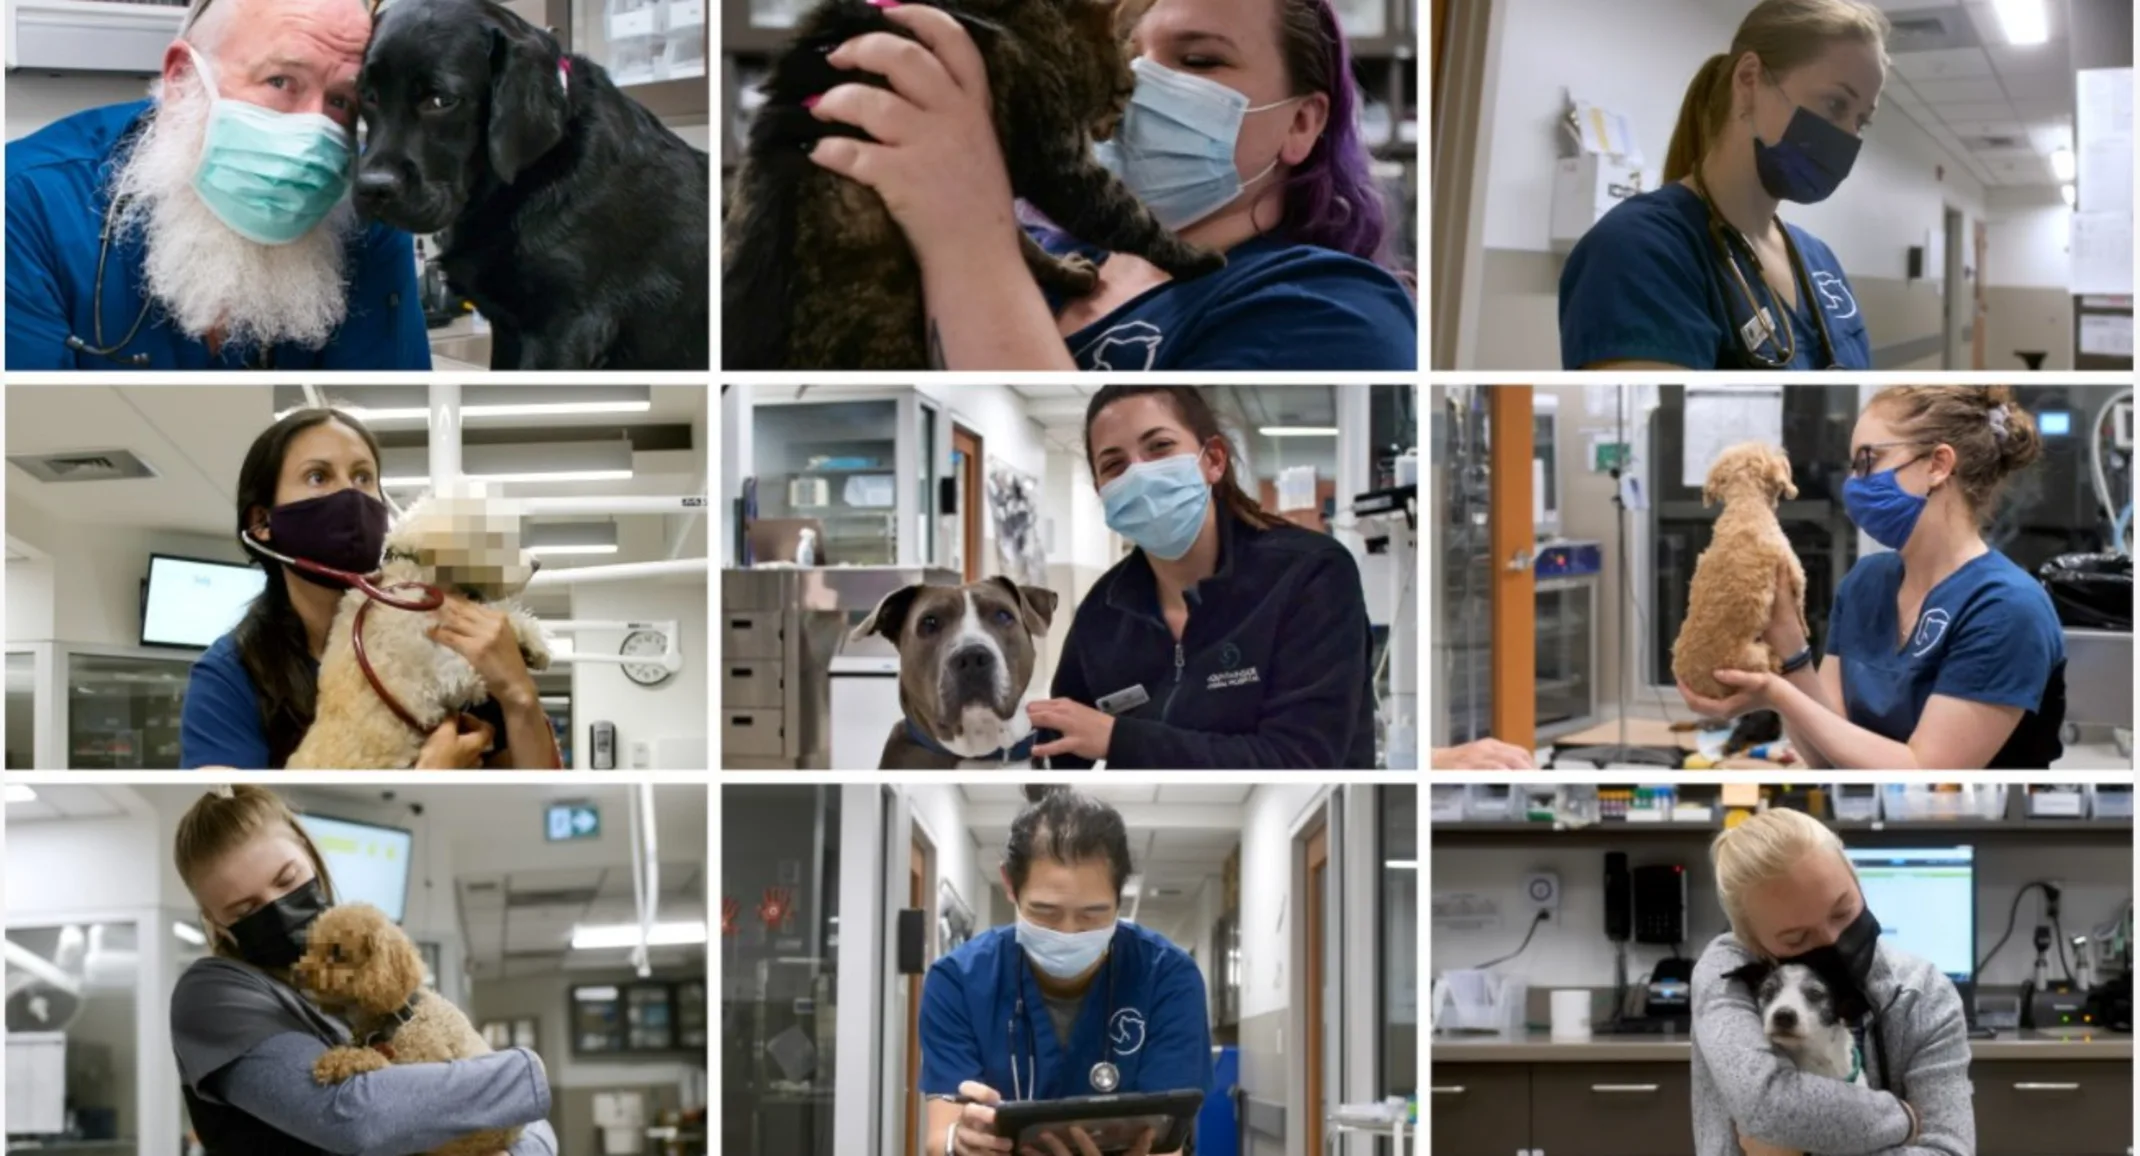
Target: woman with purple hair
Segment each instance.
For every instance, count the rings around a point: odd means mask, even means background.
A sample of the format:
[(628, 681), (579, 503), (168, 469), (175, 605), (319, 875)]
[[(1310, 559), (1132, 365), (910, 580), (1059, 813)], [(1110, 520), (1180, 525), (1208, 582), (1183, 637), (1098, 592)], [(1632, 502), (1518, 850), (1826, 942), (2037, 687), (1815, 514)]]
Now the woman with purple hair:
[(812, 109), (818, 118), (861, 126), (873, 140), (826, 136), (811, 155), (818, 164), (875, 189), (904, 229), (922, 268), (933, 367), (966, 370), (1416, 370), (1417, 310), (1400, 268), (1387, 253), (1388, 221), (1357, 126), (1358, 94), (1344, 37), (1329, 0), (1155, 0), (1134, 26), (1136, 88), (1123, 125), (1099, 155), (1168, 227), (1191, 242), (1225, 252), (1229, 264), (1217, 273), (1182, 283), (1136, 256), (1099, 251), (1039, 226), (1032, 231), (1052, 252), (1078, 252), (1101, 264), (1099, 286), (1084, 299), (1054, 300), (1036, 285), (1020, 256), (1019, 219), (991, 122), (986, 68), (966, 31), (933, 6), (873, 0), (919, 41), (877, 32), (849, 41), (830, 54), (833, 65), (885, 76), (890, 88), (845, 84), (826, 93)]

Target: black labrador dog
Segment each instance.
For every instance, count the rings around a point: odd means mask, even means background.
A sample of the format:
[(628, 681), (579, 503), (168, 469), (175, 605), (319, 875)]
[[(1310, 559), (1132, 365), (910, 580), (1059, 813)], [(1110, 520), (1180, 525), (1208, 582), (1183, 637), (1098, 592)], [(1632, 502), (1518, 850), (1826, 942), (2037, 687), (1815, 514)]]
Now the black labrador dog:
[(408, 0), (382, 9), (357, 80), (367, 141), (357, 166), (352, 197), (361, 213), (415, 234), (441, 233), (439, 258), (451, 289), (475, 303), (493, 326), (493, 370), (702, 369), (710, 365), (710, 162), (614, 85), (599, 64), (562, 51), (554, 37), (489, 0)]

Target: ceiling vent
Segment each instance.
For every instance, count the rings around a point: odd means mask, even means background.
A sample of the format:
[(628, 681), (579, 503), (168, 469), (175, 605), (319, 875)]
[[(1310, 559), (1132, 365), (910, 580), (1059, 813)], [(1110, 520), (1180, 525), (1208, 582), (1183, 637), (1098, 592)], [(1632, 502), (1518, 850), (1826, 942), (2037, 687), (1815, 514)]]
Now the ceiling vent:
[(1965, 142), (1973, 150), (2032, 149), (2031, 145), (2027, 138), (2010, 135), (1988, 135), (1969, 138)]
[(129, 450), (109, 449), (35, 455), (10, 455), (8, 461), (43, 482), (56, 483), (143, 479), (159, 476), (156, 471)]
[(1890, 30), (1885, 46), (1890, 55), (1980, 46), (1979, 40), (1964, 10), (1958, 6), (1945, 9), (1890, 13)]

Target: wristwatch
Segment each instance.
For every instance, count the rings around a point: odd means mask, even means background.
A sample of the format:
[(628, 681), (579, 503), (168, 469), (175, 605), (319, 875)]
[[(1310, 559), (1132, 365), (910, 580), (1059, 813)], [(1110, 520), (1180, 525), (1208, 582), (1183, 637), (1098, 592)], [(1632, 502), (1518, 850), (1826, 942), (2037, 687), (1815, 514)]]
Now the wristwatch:
[(1782, 664), (1780, 670), (1782, 674), (1787, 676), (1811, 664), (1814, 659), (1814, 649), (1809, 642), (1801, 651), (1785, 660)]

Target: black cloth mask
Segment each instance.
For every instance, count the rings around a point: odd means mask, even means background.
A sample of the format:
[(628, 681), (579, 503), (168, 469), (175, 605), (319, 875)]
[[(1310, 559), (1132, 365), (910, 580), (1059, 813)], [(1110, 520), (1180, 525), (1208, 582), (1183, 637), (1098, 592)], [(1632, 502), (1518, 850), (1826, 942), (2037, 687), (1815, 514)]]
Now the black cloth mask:
[(315, 877), (290, 892), (237, 920), (227, 928), (243, 960), (265, 970), (281, 970), (292, 966), (304, 953), (308, 929), (329, 906), (319, 879)]
[[(391, 512), (383, 501), (353, 487), (315, 498), (305, 499), (275, 507), (268, 512), (269, 546), (277, 552), (355, 574), (369, 574), (379, 569)], [(350, 583), (330, 576), (316, 574), (299, 567), (290, 567), (300, 578), (327, 589), (346, 590)]]
[(1865, 985), (1876, 957), (1878, 944), (1882, 931), (1880, 923), (1867, 906), (1861, 906), (1860, 912), (1832, 943), (1780, 961), (1808, 966), (1832, 985), (1841, 985), (1871, 999)]

